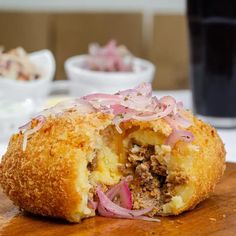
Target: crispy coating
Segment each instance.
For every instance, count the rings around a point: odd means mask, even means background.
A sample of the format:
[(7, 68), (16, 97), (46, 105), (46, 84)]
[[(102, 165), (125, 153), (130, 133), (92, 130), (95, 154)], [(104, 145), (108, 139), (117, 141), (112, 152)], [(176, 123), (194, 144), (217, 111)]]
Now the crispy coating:
[(178, 142), (172, 151), (171, 165), (176, 167), (181, 166), (189, 179), (188, 183), (186, 185), (177, 187), (175, 193), (177, 196), (181, 196), (183, 200), (183, 204), (176, 208), (171, 206), (172, 202), (164, 207), (167, 215), (177, 215), (187, 210), (193, 209), (196, 205), (205, 199), (208, 198), (213, 191), (217, 183), (223, 175), (225, 168), (225, 160), (226, 152), (222, 141), (214, 128), (200, 120), (193, 118), (194, 123), (195, 124), (188, 129), (194, 134), (194, 140), (191, 145), (189, 145), (183, 142)]
[[(83, 116), (73, 112), (68, 112), (60, 117), (54, 118), (48, 118), (46, 122), (40, 130), (29, 137), (26, 150), (22, 151), (23, 133), (13, 135), (9, 143), (8, 149), (0, 165), (0, 182), (4, 191), (15, 204), (21, 208), (33, 213), (48, 216), (64, 218), (73, 222), (78, 222), (83, 218), (95, 215), (94, 210), (81, 213), (81, 209), (78, 208), (82, 201), (82, 193), (78, 189), (78, 181), (82, 173), (80, 173), (79, 164), (85, 160), (88, 161), (89, 155), (101, 144), (98, 138), (102, 131), (106, 129), (111, 124), (112, 120), (111, 116), (99, 113), (94, 113)], [(169, 203), (163, 206), (163, 215), (177, 215), (184, 211), (194, 208), (199, 202), (208, 197), (224, 172), (225, 151), (224, 146), (215, 129), (201, 121), (193, 117), (193, 125), (189, 129), (195, 136), (193, 143), (189, 144), (179, 141), (171, 151), (172, 156), (169, 161), (168, 166), (170, 174), (179, 168), (189, 177), (189, 182), (185, 185), (176, 187), (175, 192), (176, 197)], [(163, 119), (150, 122), (129, 121), (122, 125), (123, 133), (121, 136), (121, 140), (134, 130), (141, 129), (147, 129), (155, 131), (164, 141), (171, 132), (171, 128)], [(117, 149), (118, 155), (122, 156), (122, 150), (115, 145)], [(113, 137), (108, 137), (107, 140), (112, 142)], [(119, 136), (118, 132), (114, 132), (115, 136)], [(85, 186), (84, 189), (90, 186)]]
[(100, 114), (96, 114), (85, 116), (78, 116), (72, 113), (58, 118), (48, 119), (43, 127), (36, 133), (29, 138), (25, 152), (22, 151), (23, 134), (14, 134), (10, 141), (8, 149), (2, 160), (0, 168), (0, 180), (4, 191), (17, 206), (30, 212), (47, 216), (53, 216), (67, 219), (70, 221), (80, 221), (80, 215), (76, 215), (77, 206), (81, 200), (81, 194), (77, 192), (78, 162), (83, 161), (77, 157), (78, 149), (89, 152), (91, 148), (89, 144), (93, 142), (94, 133), (106, 127), (110, 122), (107, 116)]

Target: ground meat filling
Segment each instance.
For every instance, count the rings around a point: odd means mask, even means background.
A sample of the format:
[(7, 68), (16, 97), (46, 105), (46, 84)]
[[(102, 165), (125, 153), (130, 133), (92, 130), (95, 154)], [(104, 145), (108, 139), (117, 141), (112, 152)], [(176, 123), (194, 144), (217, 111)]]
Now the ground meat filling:
[(88, 163), (87, 167), (90, 172), (94, 171), (96, 169), (97, 165), (97, 157), (94, 157), (92, 161)]
[(134, 176), (134, 180), (130, 184), (130, 188), (132, 193), (133, 201), (133, 209), (139, 209), (151, 206), (155, 206), (153, 210), (150, 214), (151, 216), (162, 212), (161, 204), (167, 203), (171, 200), (173, 188), (177, 185), (186, 183), (188, 179), (180, 174), (182, 173), (178, 171), (173, 175), (169, 176), (167, 171), (167, 167), (162, 160), (165, 158), (170, 158), (170, 152), (171, 150), (169, 146), (162, 145), (162, 146), (156, 145), (158, 146), (149, 145), (143, 146), (134, 140), (130, 142), (127, 158), (127, 162), (122, 170), (123, 174), (127, 175), (131, 174)]

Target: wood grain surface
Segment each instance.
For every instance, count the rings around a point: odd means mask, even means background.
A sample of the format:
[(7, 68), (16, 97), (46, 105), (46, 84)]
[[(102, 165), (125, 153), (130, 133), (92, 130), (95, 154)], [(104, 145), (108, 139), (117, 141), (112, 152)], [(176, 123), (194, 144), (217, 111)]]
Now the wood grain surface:
[(177, 217), (160, 217), (161, 222), (150, 222), (135, 220), (113, 219), (100, 217), (96, 217), (84, 220), (81, 224), (73, 224), (60, 220), (46, 218), (37, 216), (19, 211), (4, 194), (0, 190), (0, 236), (30, 236), (34, 235), (47, 236), (51, 235), (60, 236), (64, 235), (69, 236), (80, 236), (103, 235), (107, 236), (114, 235), (130, 236), (143, 235), (166, 235), (170, 236), (175, 235), (179, 235), (183, 236), (188, 235), (192, 236), (199, 235), (230, 236), (236, 235), (236, 164), (228, 163), (226, 171), (222, 181), (218, 184), (215, 192), (211, 197), (200, 204), (192, 211), (184, 213)]

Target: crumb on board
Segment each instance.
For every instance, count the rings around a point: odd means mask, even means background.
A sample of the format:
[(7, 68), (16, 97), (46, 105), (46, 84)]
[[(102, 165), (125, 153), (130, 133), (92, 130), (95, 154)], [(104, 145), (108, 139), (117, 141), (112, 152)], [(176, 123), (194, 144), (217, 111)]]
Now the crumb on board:
[(210, 217), (209, 220), (212, 221), (216, 222), (216, 218)]
[(221, 216), (224, 218), (226, 218), (226, 215), (224, 214)]
[(179, 220), (176, 220), (176, 223), (179, 224), (183, 224), (183, 221)]

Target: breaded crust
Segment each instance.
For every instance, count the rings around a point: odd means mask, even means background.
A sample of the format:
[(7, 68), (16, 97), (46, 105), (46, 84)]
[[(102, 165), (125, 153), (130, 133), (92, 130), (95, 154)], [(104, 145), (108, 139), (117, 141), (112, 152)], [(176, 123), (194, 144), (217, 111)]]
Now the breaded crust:
[(225, 169), (225, 159), (226, 153), (224, 145), (215, 128), (194, 117), (194, 125), (188, 129), (194, 134), (194, 141), (191, 143), (196, 146), (198, 150), (194, 151), (190, 150), (187, 144), (182, 142), (177, 143), (173, 151), (173, 160), (183, 160), (183, 158), (189, 157), (191, 160), (191, 164), (186, 161), (186, 165), (190, 165), (186, 169), (189, 177), (188, 188), (189, 191), (192, 190), (191, 195), (187, 199), (187, 196), (183, 206), (177, 209), (173, 209), (172, 214), (178, 215), (184, 211), (192, 209), (199, 203), (210, 196), (223, 174)]
[[(111, 124), (111, 116), (99, 113), (95, 113), (84, 116), (80, 116), (73, 112), (64, 115), (58, 118), (49, 118), (41, 129), (30, 137), (28, 141), (26, 151), (22, 150), (23, 135), (19, 134), (13, 135), (10, 141), (7, 152), (3, 157), (0, 167), (0, 181), (4, 191), (17, 206), (30, 212), (42, 215), (64, 218), (70, 221), (77, 222), (82, 218), (94, 215), (94, 211), (86, 216), (82, 216), (77, 213), (79, 205), (81, 201), (81, 194), (77, 191), (78, 171), (78, 165), (86, 155), (82, 157), (78, 158), (78, 150), (82, 150), (86, 153), (90, 153), (96, 142), (94, 138), (101, 131)], [(189, 144), (179, 141), (172, 150), (172, 156), (170, 166), (173, 169), (181, 167), (189, 177), (189, 181), (186, 189), (186, 186), (176, 189), (176, 195), (180, 195), (184, 192), (183, 197), (184, 203), (179, 207), (174, 206), (173, 204), (166, 207), (166, 215), (177, 215), (184, 211), (194, 208), (199, 202), (208, 197), (224, 172), (225, 151), (224, 146), (215, 129), (194, 117), (194, 125), (188, 129), (194, 134), (195, 138), (192, 144), (200, 149), (194, 152)], [(135, 126), (141, 129), (151, 129), (160, 133), (165, 138), (170, 134), (171, 130), (170, 126), (163, 120), (156, 120), (158, 121), (146, 122), (130, 121), (123, 125), (124, 132)]]
[(76, 214), (77, 207), (81, 200), (81, 194), (76, 191), (78, 172), (78, 162), (83, 161), (77, 158), (78, 150), (89, 151), (94, 133), (105, 127), (110, 123), (108, 116), (101, 114), (93, 114), (83, 117), (72, 113), (58, 118), (48, 119), (43, 127), (28, 140), (27, 147), (23, 153), (22, 149), (23, 135), (19, 134), (13, 135), (11, 139), (6, 153), (3, 157), (0, 167), (0, 179), (3, 190), (16, 205), (25, 210), (33, 213), (47, 216), (51, 216), (63, 218), (73, 222), (80, 221), (80, 215)]

